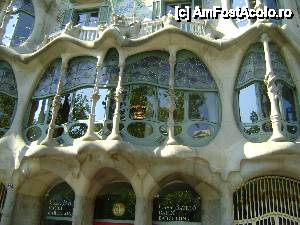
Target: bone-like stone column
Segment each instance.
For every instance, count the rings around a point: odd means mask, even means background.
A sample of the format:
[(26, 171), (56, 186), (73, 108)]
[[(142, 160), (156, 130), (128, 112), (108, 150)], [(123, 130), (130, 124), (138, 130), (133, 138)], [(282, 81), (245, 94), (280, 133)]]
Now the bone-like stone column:
[(115, 97), (115, 105), (116, 105), (113, 117), (113, 125), (111, 133), (107, 138), (107, 140), (120, 140), (122, 139), (120, 135), (119, 129), (120, 119), (120, 113), (122, 97), (123, 87), (122, 89), (123, 76), (125, 64), (125, 59), (121, 58), (120, 57), (119, 70), (119, 78), (116, 90)]
[(16, 188), (10, 188), (10, 186), (7, 190), (7, 193), (3, 210), (3, 212), (1, 220), (1, 225), (12, 225), (13, 213), (15, 205), (17, 193), (16, 192)]
[(177, 143), (176, 139), (175, 138), (174, 128), (175, 124), (174, 119), (174, 112), (176, 108), (175, 100), (176, 100), (175, 92), (174, 88), (175, 84), (175, 72), (176, 56), (176, 52), (175, 50), (171, 50), (170, 52), (169, 61), (170, 69), (169, 84), (169, 88), (168, 92), (169, 96), (169, 101), (170, 99), (168, 110), (169, 110), (168, 127), (168, 136), (167, 145), (176, 145)]
[(221, 225), (233, 225), (233, 193), (228, 187), (224, 187), (222, 192), (221, 201)]
[(94, 200), (85, 196), (76, 195), (75, 198), (73, 212), (72, 221), (72, 225), (92, 225), (93, 223), (94, 202)]
[(94, 125), (96, 113), (95, 111), (97, 102), (100, 98), (99, 91), (99, 78), (101, 67), (102, 61), (102, 57), (98, 56), (97, 58), (98, 58), (96, 70), (96, 76), (95, 83), (93, 91), (91, 98), (92, 102), (91, 109), (90, 115), (89, 113), (88, 127), (87, 131), (84, 137), (83, 136), (83, 140), (89, 141), (98, 140), (100, 139), (98, 135), (94, 133)]
[(67, 73), (68, 61), (66, 58), (62, 57), (62, 61), (60, 78), (58, 83), (56, 95), (55, 96), (52, 103), (52, 115), (48, 130), (47, 136), (46, 137), (41, 143), (41, 145), (56, 145), (56, 143), (54, 139), (53, 140), (53, 136), (55, 129), (55, 124), (58, 112), (60, 107), (60, 103), (62, 90), (64, 78), (66, 73)]
[(141, 196), (136, 196), (135, 216), (135, 220), (134, 225), (142, 225), (140, 224), (147, 225), (151, 225), (152, 223), (152, 200), (146, 198)]
[(263, 43), (265, 56), (266, 68), (265, 83), (267, 87), (269, 100), (270, 100), (271, 108), (271, 113), (270, 118), (272, 123), (273, 133), (269, 141), (284, 141), (287, 139), (286, 138), (282, 132), (281, 129), (282, 126), (281, 117), (279, 106), (278, 104), (279, 96), (281, 93), (276, 83), (277, 77), (273, 70), (272, 65), (271, 56), (269, 46), (270, 39), (267, 34), (264, 33), (261, 37), (261, 42)]

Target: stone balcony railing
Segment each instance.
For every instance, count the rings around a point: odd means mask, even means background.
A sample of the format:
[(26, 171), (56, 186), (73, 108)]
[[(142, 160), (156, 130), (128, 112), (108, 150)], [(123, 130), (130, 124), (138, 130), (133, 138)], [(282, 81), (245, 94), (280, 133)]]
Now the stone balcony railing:
[(156, 32), (164, 28), (169, 27), (175, 27), (180, 29), (185, 32), (190, 33), (196, 36), (204, 36), (209, 37), (213, 39), (217, 39), (222, 37), (221, 33), (213, 29), (211, 25), (208, 21), (204, 20), (194, 20), (190, 22), (183, 21), (177, 23), (172, 15), (168, 15), (161, 18), (154, 20), (141, 22), (135, 20), (131, 18), (126, 18), (122, 16), (115, 16), (111, 25), (107, 25), (95, 27), (89, 27), (77, 25), (75, 26), (71, 23), (67, 24), (64, 29), (51, 34), (46, 37), (44, 41), (40, 47), (49, 42), (50, 42), (64, 33), (84, 41), (94, 41), (107, 29), (113, 28), (119, 31), (121, 35), (127, 38), (134, 39), (141, 38)]

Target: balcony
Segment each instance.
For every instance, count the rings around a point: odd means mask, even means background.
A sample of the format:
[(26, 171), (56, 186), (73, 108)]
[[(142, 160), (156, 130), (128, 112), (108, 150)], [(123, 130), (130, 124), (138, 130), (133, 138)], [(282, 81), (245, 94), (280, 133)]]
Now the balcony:
[(55, 39), (63, 34), (66, 34), (83, 41), (94, 41), (100, 37), (106, 30), (113, 29), (117, 30), (123, 37), (131, 39), (138, 39), (150, 35), (163, 29), (169, 27), (182, 30), (183, 31), (197, 36), (208, 37), (206, 38), (217, 39), (222, 38), (223, 34), (217, 31), (212, 27), (211, 23), (206, 20), (193, 20), (189, 22), (184, 21), (180, 22), (175, 21), (174, 16), (170, 14), (161, 18), (149, 21), (139, 21), (134, 18), (130, 17), (119, 16), (115, 16), (111, 25), (105, 25), (96, 27), (92, 27), (77, 25), (74, 26), (72, 22), (68, 23), (65, 28), (49, 35), (50, 36), (46, 36), (44, 41), (40, 47)]

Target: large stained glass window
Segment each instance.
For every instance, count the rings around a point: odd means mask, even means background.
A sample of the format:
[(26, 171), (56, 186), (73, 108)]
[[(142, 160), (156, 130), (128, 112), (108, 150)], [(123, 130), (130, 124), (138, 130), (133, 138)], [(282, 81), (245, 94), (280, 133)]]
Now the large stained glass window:
[(175, 128), (178, 132), (177, 137), (178, 141), (186, 145), (195, 146), (204, 145), (214, 137), (220, 126), (220, 120), (219, 99), (217, 87), (206, 66), (194, 55), (190, 52), (183, 50), (177, 54), (177, 61), (175, 69), (175, 79), (176, 99), (177, 103), (174, 118), (176, 124)]
[(2, 43), (8, 46), (14, 46), (12, 47), (18, 46), (25, 42), (27, 40), (31, 33), (33, 29), (34, 23), (34, 8), (32, 3), (31, 0), (13, 0), (10, 6), (11, 10), (10, 14), (5, 17), (4, 21), (5, 31), (2, 38)]
[[(95, 86), (97, 70), (96, 65), (98, 60), (94, 57), (80, 56), (69, 61), (67, 72), (64, 77), (62, 88), (62, 93), (60, 97), (60, 104), (56, 120), (56, 124), (54, 136), (60, 144), (72, 144), (73, 140), (84, 136), (88, 127), (88, 121), (91, 110), (93, 90)], [(27, 127), (25, 131), (25, 136), (28, 142), (39, 141), (43, 140), (46, 136), (48, 127), (51, 120), (52, 112), (52, 102), (56, 92), (61, 73), (61, 59), (56, 59), (49, 67), (41, 79), (32, 99), (31, 108), (27, 120)], [(98, 134), (100, 138), (106, 138), (109, 134), (112, 127), (112, 121), (115, 105), (114, 91), (118, 80), (119, 71), (118, 62), (118, 52), (114, 49), (108, 51), (103, 64), (98, 74), (99, 99), (96, 105), (95, 122), (95, 130)]]
[(201, 200), (199, 195), (187, 184), (179, 182), (174, 182), (169, 184), (162, 188), (160, 192), (156, 195), (153, 201), (153, 212), (152, 216), (153, 224), (161, 225), (166, 224), (181, 224), (186, 225), (193, 224), (191, 225), (201, 224)]
[[(161, 144), (166, 140), (168, 133), (168, 128), (167, 124), (169, 116), (170, 101), (169, 84), (170, 66), (168, 60), (168, 54), (157, 51), (147, 52), (130, 57), (126, 62), (126, 67), (124, 73), (124, 87), (126, 95), (127, 108), (124, 119), (125, 128), (122, 132), (123, 137), (128, 141), (138, 143), (150, 145), (157, 145)], [(194, 146), (199, 146), (205, 144), (214, 137), (219, 126), (219, 100), (216, 85), (203, 63), (195, 56), (189, 52), (185, 51), (180, 51), (177, 56), (177, 61), (175, 71), (175, 100), (176, 108), (174, 113), (175, 129), (175, 134), (179, 143)]]
[(136, 202), (135, 195), (134, 191), (130, 184), (122, 182), (117, 182), (108, 185), (103, 188), (98, 195), (95, 202), (94, 217), (94, 225), (102, 225), (119, 223), (130, 224), (134, 224), (135, 214), (135, 206)]
[[(52, 100), (56, 93), (58, 83), (60, 78), (61, 68), (61, 59), (57, 59), (52, 62), (43, 75), (34, 93), (32, 98), (31, 105), (27, 118), (25, 133), (26, 140), (30, 142), (38, 140), (42, 140), (46, 135), (47, 129), (51, 119), (51, 112)], [(54, 135), (56, 137), (60, 136), (64, 132), (60, 127), (56, 127)], [(60, 112), (58, 117), (66, 117), (60, 115)], [(69, 113), (66, 111), (67, 115)]]
[(0, 137), (2, 137), (9, 128), (12, 122), (16, 108), (17, 102), (18, 93), (17, 90), (17, 86), (14, 74), (12, 69), (8, 63), (4, 61), (0, 60)]
[(75, 198), (75, 194), (71, 187), (65, 182), (62, 182), (53, 187), (50, 191), (46, 194), (43, 208), (43, 225), (72, 225), (72, 219), (74, 203)]
[[(264, 55), (264, 50), (262, 44), (258, 43), (251, 46), (247, 52), (241, 65), (238, 79), (236, 85), (236, 106), (238, 106), (238, 113), (237, 117), (241, 129), (247, 138), (254, 142), (259, 142), (266, 141), (272, 134), (272, 125), (270, 119), (271, 108), (266, 86), (264, 80), (266, 71)], [(298, 124), (297, 111), (296, 90), (287, 67), (276, 46), (272, 44), (270, 48), (272, 65), (274, 72), (277, 77), (276, 85), (279, 90), (278, 104), (280, 109), (281, 116), (281, 120), (283, 124), (282, 129), (286, 136), (291, 140), (295, 139), (298, 134)]]
[(122, 133), (125, 139), (131, 142), (148, 144), (149, 145), (153, 145), (161, 143), (165, 138), (159, 131), (161, 126), (165, 125), (168, 117), (168, 113), (162, 112), (162, 108), (166, 105), (168, 100), (165, 95), (167, 91), (169, 75), (169, 71), (168, 54), (164, 52), (156, 51), (140, 54), (129, 57), (126, 62), (126, 67), (124, 71), (124, 88), (125, 90), (124, 95), (127, 106), (125, 111), (124, 120), (125, 129)]

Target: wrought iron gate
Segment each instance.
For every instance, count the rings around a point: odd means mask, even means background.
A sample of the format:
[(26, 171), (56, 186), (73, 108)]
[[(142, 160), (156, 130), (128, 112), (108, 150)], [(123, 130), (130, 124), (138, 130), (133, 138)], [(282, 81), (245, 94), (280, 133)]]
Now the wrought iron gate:
[(288, 178), (275, 176), (265, 176), (267, 177), (262, 177), (251, 180), (242, 186), (235, 192), (233, 197), (234, 205), (234, 225), (300, 225), (300, 181)]
[(0, 220), (1, 222), (2, 213), (4, 205), (7, 192), (7, 190), (4, 184), (0, 183)]

